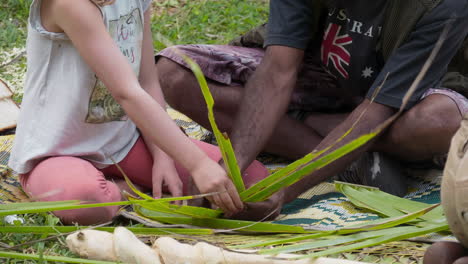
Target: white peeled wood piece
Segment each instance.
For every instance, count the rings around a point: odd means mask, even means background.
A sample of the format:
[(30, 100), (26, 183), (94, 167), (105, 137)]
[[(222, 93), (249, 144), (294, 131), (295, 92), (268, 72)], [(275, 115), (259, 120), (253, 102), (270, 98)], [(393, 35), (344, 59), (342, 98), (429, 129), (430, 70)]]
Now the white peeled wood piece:
[(236, 264), (294, 264), (314, 264), (313, 260), (308, 259), (302, 260), (285, 260), (273, 259), (266, 255), (240, 253), (223, 250), (221, 248), (205, 243), (197, 243), (194, 247), (199, 250), (204, 259), (206, 264), (219, 264), (223, 263)]
[[(290, 260), (271, 259), (271, 256), (254, 254), (240, 253), (224, 250), (218, 247), (206, 243), (200, 242), (193, 246), (179, 242), (174, 239), (167, 237), (158, 238), (153, 245), (153, 248), (158, 251), (165, 264), (199, 264), (203, 263), (208, 264), (359, 264), (363, 262), (324, 258), (314, 259)], [(293, 257), (296, 255), (280, 255), (277, 257)]]
[[(71, 251), (82, 257), (96, 260), (117, 261), (121, 263), (154, 264), (265, 264), (364, 264), (361, 262), (326, 258), (294, 260), (278, 259), (274, 259), (267, 255), (249, 254), (251, 251), (235, 252), (226, 250), (206, 243), (200, 242), (193, 246), (188, 244), (181, 243), (174, 239), (169, 237), (162, 237), (156, 240), (151, 248), (139, 240), (134, 234), (124, 227), (119, 227), (115, 229), (114, 234), (106, 232), (93, 230), (84, 230), (73, 233), (67, 237), (66, 242)], [(277, 258), (289, 258), (298, 256), (299, 255), (281, 254)]]
[(0, 132), (9, 129), (16, 127), (17, 121), (19, 114), (19, 108), (16, 104), (11, 98), (13, 94), (12, 92), (4, 82), (0, 80)]
[(116, 256), (118, 260), (124, 263), (152, 264), (160, 264), (159, 256), (157, 252), (138, 239), (132, 232), (127, 229), (123, 227), (117, 227), (114, 231), (114, 251)]
[(114, 252), (114, 244), (113, 240), (114, 236), (112, 233), (102, 231), (92, 230), (83, 230), (74, 233), (66, 237), (66, 243), (69, 249), (73, 252), (81, 257), (89, 259), (97, 260), (110, 261), (118, 261), (118, 259)]
[(162, 237), (157, 239), (153, 245), (153, 249), (158, 252), (163, 261), (164, 264), (202, 264), (206, 263), (202, 258), (198, 251), (194, 246), (187, 244), (181, 243), (174, 239), (169, 237)]

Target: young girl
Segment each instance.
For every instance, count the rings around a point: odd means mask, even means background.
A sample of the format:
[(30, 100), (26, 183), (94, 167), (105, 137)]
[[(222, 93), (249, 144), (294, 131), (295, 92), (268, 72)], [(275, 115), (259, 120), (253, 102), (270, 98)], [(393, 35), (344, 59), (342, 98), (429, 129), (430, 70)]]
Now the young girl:
[[(200, 193), (220, 192), (207, 198), (230, 216), (243, 210), (243, 205), (234, 186), (218, 162), (220, 154), (216, 147), (187, 138), (164, 111), (165, 104), (155, 68), (150, 23), (150, 0), (33, 0), (30, 13), (27, 47), (28, 68), (21, 114), (17, 129), (17, 135), (9, 165), (14, 170), (20, 174), (21, 183), (25, 191), (34, 198), (42, 201), (77, 200), (92, 202), (105, 202), (118, 201), (122, 199), (119, 187), (123, 181), (113, 161), (117, 161), (133, 182), (147, 188), (152, 188), (154, 197), (161, 197), (162, 187), (175, 196), (186, 194), (196, 186)], [(118, 207), (105, 207), (54, 212), (65, 224), (76, 223), (86, 225), (109, 221), (117, 213)], [(248, 184), (266, 176), (268, 171), (257, 161), (245, 173), (249, 175)]]

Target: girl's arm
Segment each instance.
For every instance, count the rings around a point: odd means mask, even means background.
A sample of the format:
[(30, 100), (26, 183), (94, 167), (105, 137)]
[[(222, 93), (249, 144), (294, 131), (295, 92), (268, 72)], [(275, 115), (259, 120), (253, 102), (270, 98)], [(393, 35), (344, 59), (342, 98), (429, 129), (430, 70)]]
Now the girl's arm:
[[(162, 195), (162, 185), (165, 184), (173, 196), (183, 196), (183, 186), (175, 167), (174, 161), (163, 151), (150, 141), (150, 137), (143, 133), (142, 135), (150, 152), (152, 153), (153, 161), (152, 181), (153, 187), (153, 196), (159, 199)], [(148, 93), (165, 109), (166, 103), (159, 83), (158, 74), (155, 66), (154, 55), (153, 42), (151, 30), (151, 7), (145, 12), (144, 19), (144, 33), (142, 49), (142, 55), (139, 79), (139, 82), (142, 88)]]
[(241, 210), (243, 205), (233, 184), (227, 176), (224, 170), (186, 137), (169, 117), (162, 106), (157, 102), (145, 91), (141, 87), (132, 69), (124, 56), (106, 30), (99, 10), (88, 0), (50, 0), (42, 2), (49, 5), (54, 23), (67, 34), (81, 55), (84, 59), (110, 91), (112, 95), (151, 143), (156, 145), (190, 171), (198, 188), (202, 193), (213, 192), (220, 192), (209, 199), (226, 212), (237, 212)]

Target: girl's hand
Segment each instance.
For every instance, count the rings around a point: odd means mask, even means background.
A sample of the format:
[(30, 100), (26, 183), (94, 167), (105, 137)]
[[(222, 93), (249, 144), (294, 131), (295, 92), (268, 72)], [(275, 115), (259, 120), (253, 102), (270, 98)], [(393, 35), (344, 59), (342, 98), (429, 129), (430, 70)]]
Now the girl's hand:
[(153, 158), (152, 180), (153, 190), (153, 198), (161, 198), (163, 186), (167, 186), (170, 193), (173, 197), (178, 197), (183, 195), (183, 184), (179, 177), (175, 167), (174, 161), (166, 154), (162, 151), (158, 150), (155, 154)]
[(244, 206), (234, 185), (225, 171), (218, 163), (207, 157), (202, 160), (191, 174), (197, 187), (202, 194), (215, 192), (219, 193), (207, 198), (211, 203), (221, 208), (228, 217), (242, 211)]

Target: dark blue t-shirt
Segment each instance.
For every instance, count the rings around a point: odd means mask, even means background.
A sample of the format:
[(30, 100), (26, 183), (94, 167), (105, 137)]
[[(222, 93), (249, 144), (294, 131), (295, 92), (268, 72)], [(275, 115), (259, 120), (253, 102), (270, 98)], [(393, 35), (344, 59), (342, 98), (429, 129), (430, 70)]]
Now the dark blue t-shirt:
[(448, 21), (454, 20), (451, 31), (441, 51), (410, 101), (409, 107), (415, 104), (427, 89), (440, 85), (440, 81), (447, 70), (447, 66), (467, 35), (468, 29), (468, 0), (445, 0), (419, 21), (404, 44), (399, 47), (385, 62), (381, 52), (377, 48), (382, 32), (386, 0), (358, 0), (348, 1), (342, 0), (328, 1), (326, 13), (322, 23), (319, 37), (314, 36), (314, 16), (320, 14), (314, 8), (313, 2), (318, 0), (270, 0), (270, 16), (268, 24), (268, 34), (265, 45), (282, 45), (305, 50), (320, 40), (320, 55), (321, 61), (335, 78), (342, 89), (346, 89), (349, 94), (371, 97), (374, 91), (383, 81), (385, 76), (389, 75), (377, 97), (375, 102), (399, 108), (403, 97), (430, 54), (442, 31)]

